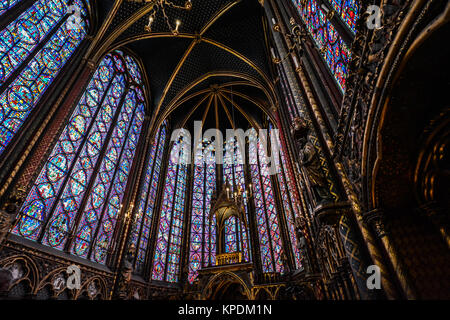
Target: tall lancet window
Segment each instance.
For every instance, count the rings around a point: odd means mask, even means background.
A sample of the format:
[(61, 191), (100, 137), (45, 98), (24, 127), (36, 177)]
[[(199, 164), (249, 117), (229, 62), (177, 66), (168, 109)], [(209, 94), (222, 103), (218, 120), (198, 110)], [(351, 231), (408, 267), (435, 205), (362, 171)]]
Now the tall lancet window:
[(263, 272), (283, 272), (284, 268), (282, 261), (283, 248), (280, 230), (280, 224), (277, 213), (271, 179), (271, 172), (268, 165), (268, 156), (262, 142), (255, 134), (249, 135), (249, 159), (251, 170), (253, 189), (253, 195), (255, 204), (257, 225), (258, 231), (262, 266)]
[[(248, 226), (248, 202), (246, 190), (247, 190), (244, 173), (244, 163), (237, 139), (234, 137), (226, 142), (223, 169), (224, 181), (229, 183), (231, 189), (230, 192), (234, 193), (240, 190), (242, 193), (245, 212)], [(229, 253), (234, 252), (242, 252), (242, 257), (244, 261), (250, 261), (250, 243), (248, 231), (245, 226), (244, 223), (237, 218), (233, 216), (225, 221), (225, 252)]]
[[(294, 178), (291, 173), (289, 166), (289, 160), (286, 155), (286, 151), (280, 139), (274, 133), (272, 137), (277, 139), (280, 146), (280, 157), (277, 162), (277, 172), (278, 182), (280, 189), (281, 198), (286, 219), (290, 243), (294, 258), (295, 265), (295, 269), (301, 269), (301, 257), (298, 245), (298, 241), (295, 229), (295, 219), (300, 216), (300, 206), (295, 193), (296, 186)], [(272, 133), (273, 128), (272, 123), (269, 127)]]
[(171, 282), (178, 282), (180, 269), (180, 262), (183, 227), (186, 193), (186, 184), (189, 159), (190, 156), (186, 146), (189, 143), (187, 138), (182, 133), (174, 143), (170, 155), (164, 189), (162, 205), (156, 241), (156, 245), (152, 275), (152, 280), (157, 280)]
[(38, 241), (44, 244), (104, 264), (112, 245), (111, 240), (121, 209), (121, 205), (144, 119), (145, 106), (143, 88), (139, 67), (133, 58), (118, 50), (105, 56), (99, 65), (37, 179), (34, 183), (21, 209), (21, 217), (13, 232), (29, 239)]
[[(57, 75), (86, 35), (87, 25), (87, 13), (83, 1), (79, 0), (70, 1), (70, 10), (73, 14), (69, 12), (68, 6), (69, 0), (39, 0), (0, 32), (0, 155), (4, 151)], [(6, 6), (9, 8), (16, 1), (6, 1)], [(1, 1), (3, 6), (5, 1)]]
[(166, 141), (167, 129), (165, 123), (158, 131), (152, 144), (149, 151), (147, 168), (145, 172), (144, 180), (141, 193), (131, 237), (131, 242), (135, 249), (136, 254), (135, 259), (135, 273), (142, 273), (147, 256), (150, 233), (154, 213), (161, 168), (162, 160)]
[(193, 193), (190, 234), (189, 273), (188, 279), (191, 284), (195, 280), (198, 274), (198, 270), (204, 267), (215, 265), (216, 237), (215, 216), (210, 214), (212, 196), (216, 189), (216, 169), (214, 144), (208, 140), (204, 140), (199, 145), (194, 160), (194, 170)]
[[(319, 4), (317, 0), (292, 0), (296, 6), (310, 34), (321, 53), (324, 59), (341, 90), (345, 92), (346, 84), (346, 80), (348, 73), (348, 64), (351, 54), (349, 47), (345, 44), (338, 32), (332, 24), (327, 18), (327, 14)], [(355, 22), (357, 18), (356, 14), (358, 11), (358, 1), (342, 1), (333, 1), (333, 6), (341, 8), (339, 12), (354, 31)], [(338, 4), (344, 2), (346, 4)]]

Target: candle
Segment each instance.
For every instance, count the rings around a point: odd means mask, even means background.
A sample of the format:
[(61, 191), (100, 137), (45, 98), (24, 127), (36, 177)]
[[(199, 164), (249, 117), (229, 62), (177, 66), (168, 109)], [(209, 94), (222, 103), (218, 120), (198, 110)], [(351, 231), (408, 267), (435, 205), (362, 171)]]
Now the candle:
[(272, 58), (275, 59), (276, 59), (275, 51), (274, 48), (271, 47)]
[(275, 18), (272, 18), (272, 22), (275, 26), (276, 22)]
[(296, 56), (293, 56), (294, 63), (296, 70), (299, 66), (298, 61)]

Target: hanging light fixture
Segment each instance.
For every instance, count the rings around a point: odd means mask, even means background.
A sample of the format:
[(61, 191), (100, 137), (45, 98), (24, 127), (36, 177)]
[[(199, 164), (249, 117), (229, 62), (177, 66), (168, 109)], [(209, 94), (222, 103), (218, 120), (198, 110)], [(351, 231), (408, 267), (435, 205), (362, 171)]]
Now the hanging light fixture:
[(148, 23), (143, 29), (148, 32), (152, 32), (152, 26), (156, 18), (158, 11), (162, 11), (162, 15), (169, 29), (173, 35), (177, 36), (179, 33), (179, 28), (181, 24), (181, 20), (177, 19), (175, 21), (175, 26), (174, 28), (167, 15), (166, 10), (167, 7), (175, 9), (186, 10), (191, 10), (193, 6), (191, 0), (187, 0), (183, 6), (176, 5), (170, 1), (166, 0), (128, 0), (133, 2), (148, 3), (151, 7), (149, 16)]

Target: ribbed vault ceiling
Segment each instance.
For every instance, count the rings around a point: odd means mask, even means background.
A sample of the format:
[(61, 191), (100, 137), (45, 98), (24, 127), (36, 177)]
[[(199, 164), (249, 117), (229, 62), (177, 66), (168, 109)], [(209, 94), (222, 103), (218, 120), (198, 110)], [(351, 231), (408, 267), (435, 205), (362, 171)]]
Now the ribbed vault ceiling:
[[(125, 48), (132, 51), (141, 61), (147, 75), (152, 114), (152, 125), (159, 125), (168, 115), (178, 123), (182, 123), (189, 114), (197, 120), (202, 118), (208, 105), (209, 96), (216, 96), (212, 100), (212, 112), (206, 113), (206, 122), (210, 117), (215, 121), (214, 104), (217, 99), (220, 119), (228, 120), (220, 123), (230, 125), (230, 115), (233, 115), (238, 126), (252, 119), (259, 123), (263, 120), (262, 110), (269, 111), (276, 104), (273, 90), (266, 36), (267, 32), (266, 23), (261, 5), (257, 0), (192, 0), (193, 8), (189, 11), (166, 8), (167, 14), (173, 25), (175, 19), (181, 19), (180, 34), (175, 37), (170, 31), (161, 14), (157, 15), (150, 34), (144, 28), (148, 21), (151, 4), (124, 0), (107, 0), (97, 2), (99, 13), (102, 9), (109, 13), (98, 14), (99, 30), (88, 52), (88, 57), (95, 62), (100, 60), (105, 53), (118, 48)], [(206, 97), (206, 101), (200, 104), (197, 111), (192, 111), (198, 101)], [(175, 5), (184, 5), (185, 0), (172, 0)], [(227, 97), (234, 102), (227, 101)], [(228, 108), (223, 108), (224, 103)]]

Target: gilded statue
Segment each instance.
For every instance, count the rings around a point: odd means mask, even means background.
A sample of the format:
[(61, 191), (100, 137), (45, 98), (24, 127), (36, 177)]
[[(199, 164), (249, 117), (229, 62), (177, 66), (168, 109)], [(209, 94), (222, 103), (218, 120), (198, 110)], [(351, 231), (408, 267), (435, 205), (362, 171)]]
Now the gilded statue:
[(294, 119), (292, 130), (293, 136), (299, 149), (299, 157), (300, 165), (303, 169), (307, 179), (308, 179), (309, 185), (317, 203), (317, 204), (330, 202), (332, 198), (330, 193), (327, 188), (328, 184), (320, 162), (319, 155), (315, 147), (311, 142), (309, 136), (310, 132), (309, 128), (304, 119), (298, 117)]
[(301, 257), (301, 262), (304, 269), (308, 274), (310, 271), (309, 256), (306, 239), (303, 231), (306, 227), (306, 223), (304, 219), (299, 217), (298, 216), (295, 220), (295, 229), (297, 240), (298, 240), (297, 247), (300, 253)]
[(133, 262), (136, 250), (134, 244), (130, 244), (124, 256), (119, 274), (118, 289), (117, 295), (119, 299), (128, 300), (129, 283), (130, 283), (133, 271)]

